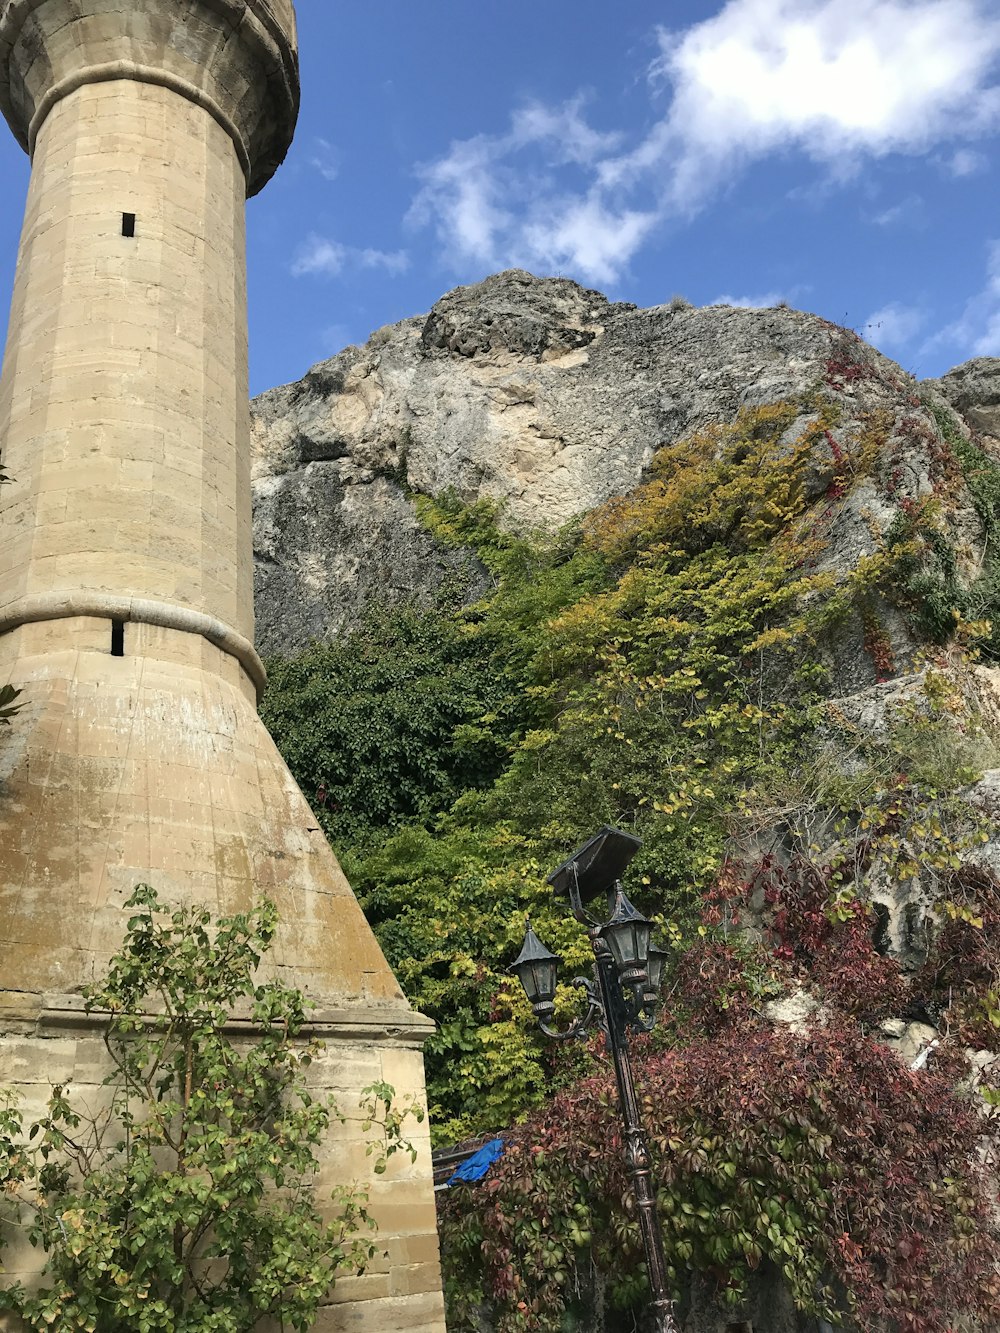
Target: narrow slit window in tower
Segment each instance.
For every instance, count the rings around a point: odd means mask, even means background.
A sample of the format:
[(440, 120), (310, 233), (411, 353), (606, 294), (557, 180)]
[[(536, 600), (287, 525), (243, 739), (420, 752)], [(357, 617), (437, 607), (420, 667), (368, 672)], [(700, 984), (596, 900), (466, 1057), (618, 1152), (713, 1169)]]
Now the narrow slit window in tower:
[(135, 236), (136, 215), (133, 213), (122, 213), (122, 236), (131, 238)]
[(111, 631), (111, 655), (117, 657), (124, 657), (124, 621), (120, 619), (113, 619)]

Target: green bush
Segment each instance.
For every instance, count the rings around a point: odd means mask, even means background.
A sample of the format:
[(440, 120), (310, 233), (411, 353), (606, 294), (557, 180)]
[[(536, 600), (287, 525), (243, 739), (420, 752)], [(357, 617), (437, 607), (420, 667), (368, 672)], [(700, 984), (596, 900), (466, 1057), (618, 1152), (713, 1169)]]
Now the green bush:
[[(96, 1333), (247, 1333), (275, 1317), (284, 1329), (307, 1330), (338, 1275), (360, 1272), (377, 1250), (363, 1192), (354, 1187), (337, 1188), (328, 1220), (319, 1213), (313, 1188), (320, 1149), (336, 1107), (309, 1094), (303, 1076), (318, 1048), (315, 1042), (296, 1042), (308, 1015), (303, 995), (277, 981), (256, 984), (253, 973), (275, 934), (274, 906), (214, 921), (204, 908), (165, 909), (152, 889), (141, 886), (125, 906), (132, 910), (125, 939), (104, 980), (86, 991), (87, 1011), (108, 1018), (106, 1044), (112, 1067), (98, 1109), (83, 1107), (66, 1088), (55, 1087), (46, 1116), (27, 1126), (15, 1098), (8, 1096), (0, 1113), (0, 1168), (10, 1227), (30, 1215), (30, 1241), (46, 1250), (47, 1262), (39, 1290), (0, 1289), (0, 1308), (16, 1311), (28, 1329), (90, 1330)], [(384, 1127), (384, 1156), (410, 1146), (400, 1137), (401, 1109), (391, 1107), (391, 1088), (366, 1089), (366, 1114)], [(233, 1031), (234, 1013), (249, 1021), (252, 1038)]]
[(261, 708), (265, 722), (280, 741), (283, 753), (334, 845), (345, 850), (367, 846), (407, 821), (428, 819), (448, 808), (462, 791), (491, 784), (507, 760), (510, 724), (507, 717), (517, 700), (486, 635), (475, 635), (456, 616), (405, 611), (370, 618), (361, 629), (332, 643), (316, 645), (298, 658), (269, 662), (270, 685)]

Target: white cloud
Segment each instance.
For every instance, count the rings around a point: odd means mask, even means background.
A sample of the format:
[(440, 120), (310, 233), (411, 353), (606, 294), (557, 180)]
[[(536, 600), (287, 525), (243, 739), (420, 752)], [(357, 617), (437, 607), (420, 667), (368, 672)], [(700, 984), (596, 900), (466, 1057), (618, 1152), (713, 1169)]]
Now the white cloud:
[(724, 172), (747, 160), (792, 147), (827, 162), (892, 152), (920, 153), (939, 141), (985, 132), (1000, 119), (1000, 90), (989, 81), (1000, 50), (1000, 19), (987, 0), (777, 0), (730, 0), (718, 15), (679, 34), (661, 30), (658, 73), (673, 91), (668, 117), (637, 153), (617, 164), (625, 180), (636, 163), (645, 170), (658, 160), (668, 176), (675, 205), (695, 205)]
[(359, 267), (365, 269), (382, 269), (391, 274), (403, 273), (409, 266), (409, 257), (405, 251), (387, 252), (371, 248), (348, 247), (338, 242), (312, 233), (299, 249), (291, 266), (291, 273), (296, 277), (310, 276), (335, 277), (341, 274), (345, 267)]
[(327, 140), (321, 137), (313, 139), (312, 151), (309, 161), (310, 166), (315, 170), (326, 180), (332, 182), (339, 176), (342, 157), (341, 152)]
[(899, 350), (907, 347), (925, 326), (927, 317), (922, 309), (896, 302), (892, 302), (873, 312), (865, 323), (861, 331), (866, 340), (883, 351)]
[(409, 219), (417, 225), (430, 224), (435, 226), (443, 243), (456, 249), (458, 259), (491, 264), (498, 249), (498, 238), (513, 229), (514, 217), (501, 203), (503, 195), (501, 166), (509, 150), (505, 140), (479, 136), (470, 140), (454, 143), (445, 158), (419, 169), (423, 184), (410, 210)]
[[(481, 136), (453, 143), (445, 157), (417, 169), (423, 183), (408, 214), (411, 224), (433, 226), (453, 268), (463, 271), (511, 265), (570, 271), (592, 282), (614, 283), (659, 218), (656, 210), (615, 206), (594, 184), (595, 173), (606, 154), (620, 145), (620, 136), (595, 130), (584, 120), (582, 99), (577, 98), (553, 109), (534, 102), (514, 113), (506, 136)], [(564, 184), (559, 168), (575, 171), (575, 179)]]
[[(894, 153), (919, 154), (956, 145), (952, 170), (967, 173), (977, 156), (965, 145), (1000, 124), (1000, 87), (993, 78), (1000, 53), (1000, 21), (995, 0), (769, 0), (728, 0), (716, 15), (679, 32), (659, 30), (659, 56), (651, 71), (651, 86), (666, 98), (665, 110), (639, 141), (589, 125), (582, 96), (555, 107), (532, 102), (513, 113), (508, 133), (456, 141), (441, 158), (418, 167), (421, 185), (408, 217), (415, 226), (433, 226), (450, 266), (468, 273), (509, 264), (561, 269), (597, 283), (615, 283), (657, 225), (670, 216), (693, 214), (757, 158), (795, 150), (822, 164), (826, 173), (840, 182), (856, 174), (866, 158)], [(881, 216), (883, 226), (909, 213), (911, 200)]]
[(978, 174), (986, 170), (989, 164), (988, 159), (983, 153), (967, 148), (963, 148), (956, 151), (947, 162), (947, 167), (951, 174), (957, 178), (962, 178)]
[(338, 243), (313, 234), (307, 240), (300, 248), (292, 264), (292, 275), (298, 277), (309, 275), (337, 276), (342, 270), (347, 256), (346, 247)]
[(403, 250), (388, 252), (369, 247), (350, 250), (349, 253), (360, 267), (368, 269), (382, 269), (391, 274), (399, 274), (405, 272), (409, 267), (410, 261), (408, 253)]
[(906, 205), (901, 203), (892, 206), (872, 216), (870, 220), (877, 226), (886, 227), (891, 226), (905, 219), (906, 213)]
[(526, 263), (555, 269), (577, 271), (591, 281), (607, 284), (613, 283), (641, 245), (656, 221), (655, 214), (625, 209), (617, 212), (595, 193), (580, 199), (553, 200), (538, 212), (523, 228), (522, 240), (526, 250)]
[(993, 240), (989, 246), (986, 275), (983, 288), (968, 301), (960, 317), (929, 339), (921, 349), (922, 353), (938, 352), (943, 347), (952, 349), (957, 361), (976, 356), (989, 356), (1000, 357), (1000, 240)]
[(782, 303), (787, 303), (787, 298), (777, 291), (772, 291), (764, 293), (738, 296), (729, 294), (718, 295), (707, 304), (752, 309), (763, 309), (772, 308)]
[(925, 222), (925, 204), (923, 198), (916, 194), (911, 194), (899, 202), (872, 215), (869, 220), (879, 227), (891, 227), (901, 225), (920, 227)]
[(513, 114), (510, 141), (517, 146), (546, 143), (552, 151), (555, 159), (586, 165), (602, 159), (622, 144), (622, 133), (596, 131), (586, 123), (583, 114), (585, 99), (581, 94), (561, 107), (553, 108), (537, 101), (530, 102)]

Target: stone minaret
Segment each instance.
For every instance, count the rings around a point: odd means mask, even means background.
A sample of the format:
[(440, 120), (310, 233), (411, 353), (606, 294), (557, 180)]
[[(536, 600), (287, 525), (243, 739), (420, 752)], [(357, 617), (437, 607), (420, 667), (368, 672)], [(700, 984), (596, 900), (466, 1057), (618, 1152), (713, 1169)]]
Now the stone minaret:
[[(22, 1085), (29, 1102), (44, 1098), (50, 1082), (68, 1082), (80, 1093), (102, 1077), (99, 1040), (81, 1012), (80, 986), (101, 972), (123, 933), (122, 904), (137, 882), (150, 882), (167, 898), (199, 900), (224, 913), (246, 909), (262, 894), (275, 899), (284, 923), (270, 964), (313, 997), (328, 1050), (317, 1076), (351, 1117), (325, 1168), (332, 1180), (364, 1178), (358, 1091), (376, 1078), (423, 1096), (422, 1042), (431, 1025), (408, 1007), (314, 818), (255, 712), (265, 673), (254, 651), (244, 201), (267, 184), (290, 145), (298, 108), (297, 30), (291, 0), (0, 0), (0, 107), (33, 162), (0, 393), (0, 459), (12, 481), (0, 489), (0, 681), (21, 687), (26, 706), (0, 743), (0, 1083)], [(337, 1291), (320, 1329), (443, 1331), (428, 1145), (415, 1166), (375, 1181), (372, 1195), (389, 1258)]]

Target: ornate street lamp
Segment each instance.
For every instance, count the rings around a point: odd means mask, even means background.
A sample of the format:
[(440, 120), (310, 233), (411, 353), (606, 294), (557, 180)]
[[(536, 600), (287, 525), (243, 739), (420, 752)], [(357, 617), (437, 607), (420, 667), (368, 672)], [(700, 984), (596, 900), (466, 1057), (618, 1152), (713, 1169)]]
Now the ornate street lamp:
[(534, 1011), (540, 1020), (546, 1020), (554, 1016), (555, 1008), (553, 1001), (556, 990), (558, 965), (561, 960), (558, 956), (550, 953), (538, 938), (528, 923), (521, 951), (517, 959), (508, 970), (517, 975)]
[[(653, 1299), (655, 1333), (677, 1333), (667, 1286), (665, 1261), (653, 1183), (651, 1157), (641, 1117), (628, 1050), (628, 1031), (651, 1031), (666, 952), (650, 944), (651, 923), (636, 910), (621, 888), (620, 877), (641, 845), (640, 838), (606, 826), (548, 876), (557, 897), (567, 897), (574, 918), (586, 927), (595, 955), (594, 978), (575, 977), (571, 983), (584, 992), (589, 1008), (562, 1032), (551, 1026), (559, 958), (549, 952), (528, 925), (522, 952), (510, 969), (521, 981), (543, 1033), (559, 1041), (586, 1036), (596, 1022), (602, 1030), (615, 1067), (623, 1125), (626, 1163), (631, 1176)], [(607, 920), (592, 916), (586, 905), (603, 893), (607, 894)]]

